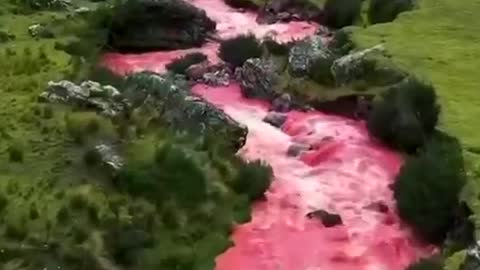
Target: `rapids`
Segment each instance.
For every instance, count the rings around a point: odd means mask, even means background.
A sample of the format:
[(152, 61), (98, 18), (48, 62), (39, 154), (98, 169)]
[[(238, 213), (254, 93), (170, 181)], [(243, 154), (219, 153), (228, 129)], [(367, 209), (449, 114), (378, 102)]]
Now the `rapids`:
[[(413, 237), (409, 229), (402, 224), (394, 210), (395, 204), (389, 187), (402, 162), (399, 155), (371, 141), (363, 123), (318, 112), (290, 112), (282, 130), (261, 121), (268, 111), (268, 103), (243, 98), (238, 85), (232, 83), (229, 87), (210, 87), (203, 85), (195, 85), (192, 90), (249, 128), (247, 143), (238, 153), (246, 159), (263, 159), (273, 167), (275, 179), (266, 194), (267, 201), (258, 202), (253, 206), (251, 222), (238, 226), (232, 236), (235, 245), (217, 257), (215, 270), (402, 270), (413, 261), (432, 252), (432, 247), (421, 244)], [(252, 32), (260, 38), (275, 31), (277, 40), (285, 41), (313, 34), (319, 26), (303, 22), (285, 24), (259, 25), (255, 22), (255, 14), (239, 12), (226, 6), (222, 0), (192, 0), (193, 4), (205, 10), (210, 17), (217, 21), (217, 33), (220, 38), (227, 38), (242, 33)], [(211, 62), (219, 61), (216, 55), (218, 44), (211, 42), (201, 48), (175, 51), (125, 55), (113, 53), (105, 55), (104, 63), (112, 69), (123, 74), (140, 70), (163, 71), (165, 64), (177, 57), (193, 51), (201, 51), (208, 55)], [(306, 218), (307, 213), (319, 208), (342, 216), (343, 225), (327, 228), (317, 220)], [(287, 157), (288, 146), (295, 142), (308, 143), (315, 146), (314, 150), (297, 157)], [(380, 202), (388, 206), (388, 212), (380, 212), (371, 205)]]

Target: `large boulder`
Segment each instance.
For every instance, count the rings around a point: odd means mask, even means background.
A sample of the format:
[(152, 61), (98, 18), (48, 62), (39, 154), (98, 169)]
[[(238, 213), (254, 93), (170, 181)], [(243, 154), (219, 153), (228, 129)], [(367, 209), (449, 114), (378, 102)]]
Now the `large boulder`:
[(230, 146), (236, 151), (245, 144), (248, 131), (247, 127), (239, 123), (229, 116), (206, 101), (202, 98), (190, 95), (188, 87), (181, 79), (168, 77), (148, 72), (143, 72), (130, 76), (127, 80), (127, 88), (125, 92), (125, 96), (133, 106), (144, 111), (149, 111), (157, 117), (159, 121), (177, 130), (181, 130), (186, 131), (192, 134), (213, 134), (225, 138), (230, 138)]
[(279, 128), (284, 124), (287, 118), (287, 115), (283, 113), (275, 112), (269, 112), (263, 119), (263, 121), (272, 125)]
[(279, 82), (280, 77), (275, 71), (275, 66), (272, 61), (258, 58), (254, 58), (246, 60), (242, 67), (236, 69), (236, 79), (240, 82), (243, 95), (250, 98), (256, 98), (268, 100), (273, 100), (276, 95), (274, 88)]
[(111, 47), (121, 50), (132, 50), (141, 51), (157, 49), (181, 49), (193, 47), (198, 47), (202, 45), (211, 32), (215, 31), (216, 27), (216, 23), (208, 17), (205, 12), (182, 0), (141, 0), (137, 1), (126, 1), (115, 15), (113, 20), (109, 39), (109, 43)]
[(321, 36), (315, 35), (316, 36), (309, 37), (298, 42), (290, 49), (289, 54), (288, 60), (289, 68), (289, 73), (295, 77), (299, 77), (306, 76), (308, 72), (311, 65), (316, 61), (323, 59), (327, 60), (332, 57), (330, 52), (324, 44)]
[(399, 82), (406, 77), (407, 73), (401, 70), (392, 63), (385, 57), (383, 45), (376, 45), (376, 46), (348, 54), (335, 60), (331, 68), (337, 86), (342, 86), (350, 84), (360, 80), (366, 82), (370, 85), (384, 86)]
[(80, 86), (70, 81), (63, 80), (58, 82), (50, 81), (48, 84), (46, 91), (40, 94), (39, 100), (43, 102), (61, 103), (80, 108), (92, 108), (98, 111), (102, 114), (109, 117), (114, 117), (120, 114), (126, 107), (126, 105), (120, 97), (119, 91), (112, 86), (107, 85), (103, 86), (96, 82), (89, 81), (83, 82)]

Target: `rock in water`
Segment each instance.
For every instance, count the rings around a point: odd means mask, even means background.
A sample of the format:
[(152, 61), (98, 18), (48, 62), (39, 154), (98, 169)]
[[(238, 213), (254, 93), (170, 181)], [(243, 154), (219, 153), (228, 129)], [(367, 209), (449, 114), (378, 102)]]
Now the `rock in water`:
[(324, 45), (321, 36), (316, 35), (300, 41), (291, 48), (289, 52), (289, 56), (288, 60), (289, 66), (289, 71), (292, 76), (299, 77), (306, 76), (311, 64), (320, 59), (328, 59), (332, 56), (330, 52)]
[(280, 112), (284, 113), (290, 111), (292, 104), (292, 100), (291, 96), (287, 93), (284, 93), (279, 97), (275, 99), (272, 103), (272, 105), (271, 110), (272, 110), (276, 112)]
[(341, 217), (337, 214), (332, 214), (324, 210), (317, 210), (307, 214), (308, 219), (309, 218), (317, 218), (321, 220), (322, 224), (326, 227), (331, 227), (344, 224), (343, 223)]
[(279, 82), (279, 75), (275, 71), (275, 67), (272, 61), (255, 58), (246, 60), (242, 67), (236, 69), (236, 74), (237, 80), (239, 80), (241, 84), (242, 92), (245, 97), (265, 99), (270, 101), (275, 97), (276, 93), (274, 90), (275, 85)]
[(311, 146), (307, 144), (293, 143), (288, 148), (287, 152), (287, 156), (294, 157), (296, 157), (305, 151), (311, 150), (312, 148)]
[(210, 33), (216, 30), (216, 23), (208, 17), (205, 12), (182, 0), (139, 0), (123, 7), (119, 13), (115, 16), (112, 24), (109, 43), (114, 48), (121, 50), (136, 50), (144, 51), (158, 49), (165, 49), (169, 50), (190, 48), (202, 45)]
[(269, 112), (265, 117), (263, 120), (263, 121), (272, 125), (279, 128), (284, 124), (287, 118), (287, 115), (283, 113), (273, 112)]

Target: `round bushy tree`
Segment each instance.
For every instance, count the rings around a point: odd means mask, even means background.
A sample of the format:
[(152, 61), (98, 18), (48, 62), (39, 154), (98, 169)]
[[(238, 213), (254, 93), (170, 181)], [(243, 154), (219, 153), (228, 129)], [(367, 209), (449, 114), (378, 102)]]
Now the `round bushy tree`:
[(251, 58), (258, 58), (262, 56), (263, 50), (261, 44), (253, 34), (249, 34), (247, 35), (241, 35), (221, 42), (219, 52), (219, 57), (224, 61), (236, 67), (241, 66), (247, 60)]
[(453, 222), (454, 213), (458, 205), (458, 196), (465, 182), (462, 154), (458, 142), (453, 139), (443, 135), (436, 135), (419, 156), (410, 157), (401, 168), (394, 185), (394, 196), (397, 202), (397, 206), (400, 217), (407, 223), (411, 225), (416, 232), (424, 239), (429, 242), (438, 243), (444, 239)]
[(252, 201), (259, 199), (263, 197), (265, 192), (270, 185), (272, 178), (273, 171), (271, 167), (267, 164), (260, 160), (249, 162), (243, 162), (241, 163), (236, 176), (233, 181), (232, 187), (237, 193), (246, 194)]
[(361, 8), (362, 4), (362, 0), (327, 0), (324, 7), (325, 23), (327, 26), (335, 29), (339, 29), (349, 25), (353, 25), (360, 17)]
[(429, 85), (412, 78), (408, 78), (389, 89), (381, 101), (374, 104), (373, 109), (369, 117), (367, 125), (370, 134), (379, 139), (388, 145), (409, 152), (413, 152), (423, 145), (427, 137), (433, 132), (438, 121), (438, 117), (440, 110), (433, 87)]
[(391, 22), (402, 12), (410, 10), (415, 6), (413, 0), (371, 0), (369, 5), (368, 12), (368, 19), (371, 24)]

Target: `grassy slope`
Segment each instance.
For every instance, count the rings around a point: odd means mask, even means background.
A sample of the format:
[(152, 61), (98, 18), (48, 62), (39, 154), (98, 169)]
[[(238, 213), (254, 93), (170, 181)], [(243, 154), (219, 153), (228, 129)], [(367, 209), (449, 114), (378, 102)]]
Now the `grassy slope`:
[[(0, 265), (12, 265), (42, 261), (41, 269), (45, 264), (63, 262), (66, 256), (55, 253), (29, 252), (29, 247), (43, 246), (43, 242), (59, 242), (61, 252), (69, 252), (82, 261), (82, 253), (74, 249), (82, 248), (98, 259), (108, 256), (101, 235), (103, 229), (114, 214), (110, 205), (117, 205), (121, 214), (113, 224), (124, 225), (145, 217), (155, 219), (155, 236), (162, 239), (146, 257), (150, 257), (158, 264), (158, 257), (165, 263), (178, 259), (186, 261), (194, 260), (194, 266), (203, 269), (213, 268), (213, 259), (228, 243), (228, 235), (217, 227), (225, 228), (235, 214), (230, 204), (235, 203), (240, 211), (246, 210), (247, 202), (242, 198), (227, 198), (221, 203), (206, 202), (207, 208), (199, 217), (209, 216), (203, 220), (192, 219), (186, 211), (172, 207), (168, 209), (157, 209), (150, 203), (140, 198), (133, 198), (112, 188), (103, 176), (86, 168), (83, 162), (84, 148), (74, 144), (66, 132), (64, 117), (68, 109), (35, 103), (36, 97), (44, 90), (48, 80), (61, 80), (72, 68), (69, 55), (54, 49), (55, 42), (69, 38), (70, 32), (63, 30), (78, 23), (71, 18), (64, 22), (66, 12), (38, 12), (27, 15), (15, 15), (7, 1), (0, 1), (0, 30), (7, 30), (16, 36), (15, 40), (0, 44), (0, 96), (5, 105), (0, 107), (0, 249), (8, 251), (0, 253)], [(35, 23), (52, 24), (57, 34), (56, 39), (34, 39), (28, 34), (27, 27)], [(9, 161), (8, 147), (22, 146), (25, 161), (19, 163)], [(72, 208), (72, 201), (79, 196), (84, 199), (88, 212)], [(209, 180), (227, 178), (220, 175), (207, 164), (210, 159), (201, 162), (210, 173)], [(161, 222), (162, 217), (169, 219), (170, 223), (181, 220), (180, 228), (171, 228)], [(57, 217), (61, 208), (66, 208), (68, 212), (67, 223)], [(89, 209), (93, 209), (101, 222), (92, 220)], [(148, 143), (148, 149), (152, 149), (153, 142), (140, 140), (138, 145)], [(64, 265), (66, 269), (77, 269), (83, 266), (71, 261), (76, 268)], [(39, 269), (39, 265), (32, 265), (23, 269)], [(53, 117), (44, 114), (52, 108)], [(1, 201), (6, 197), (7, 204), (4, 208)], [(135, 151), (137, 155), (145, 156), (145, 152)], [(86, 240), (78, 240), (79, 235), (84, 235)], [(153, 207), (154, 214), (146, 211)], [(148, 209), (139, 212), (138, 207)], [(198, 154), (198, 159), (206, 158)], [(221, 189), (223, 184), (216, 183)], [(102, 130), (106, 126), (101, 122)]]
[(480, 85), (480, 78), (477, 73), (480, 68), (480, 33), (480, 25), (477, 14), (480, 10), (480, 2), (473, 0), (421, 0), (420, 9), (403, 14), (392, 23), (375, 25), (355, 32), (355, 41), (363, 47), (374, 45), (383, 42), (396, 63), (417, 74), (432, 81), (436, 88), (439, 95), (443, 110), (440, 128), (458, 137), (464, 146), (467, 168), (471, 181), (466, 193), (477, 214), (477, 225), (480, 224), (480, 203), (478, 199), (480, 188), (480, 130), (479, 126), (480, 108), (480, 96), (478, 92)]

